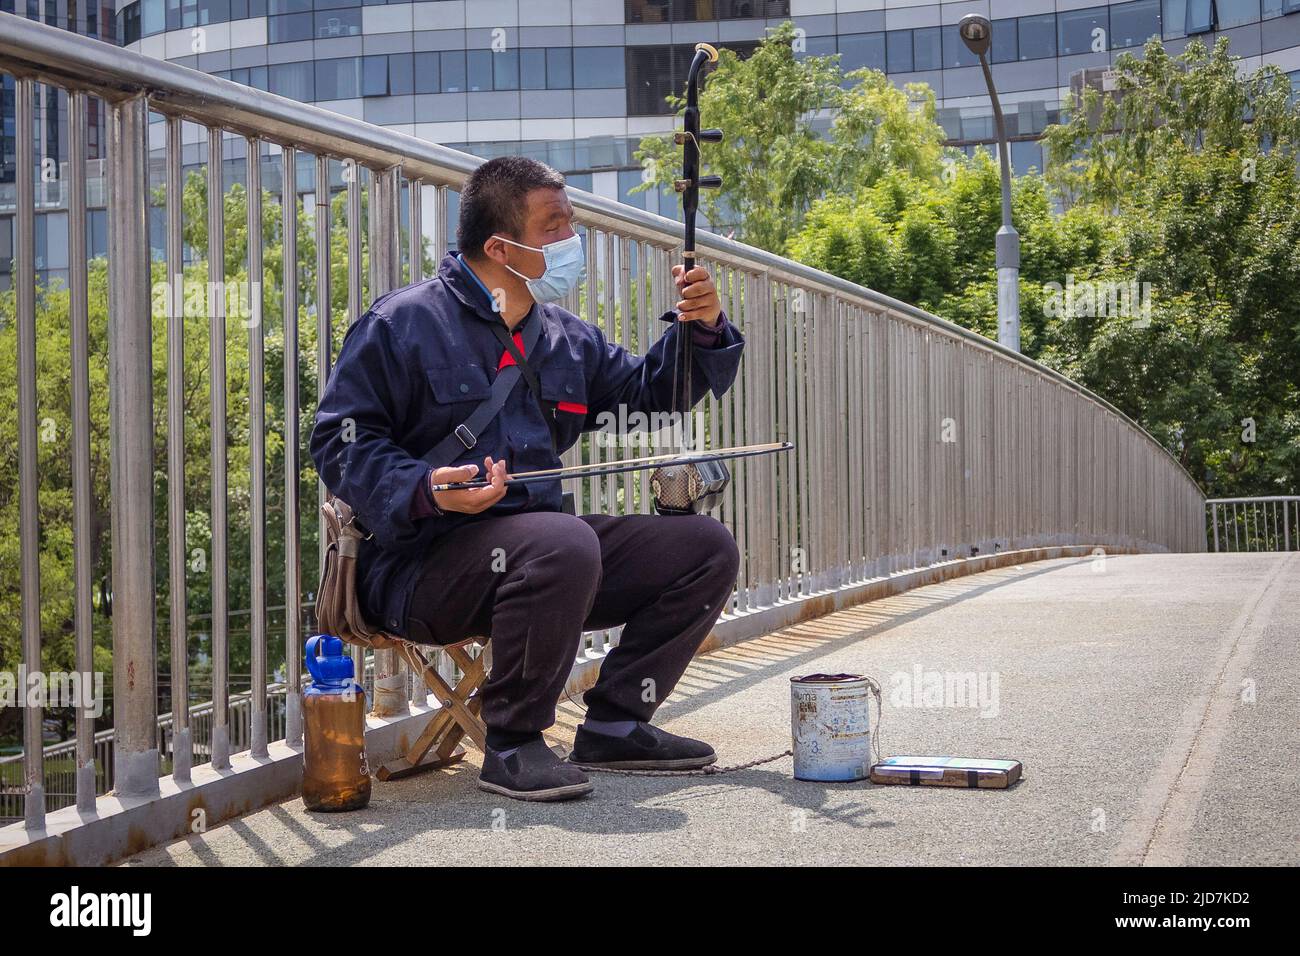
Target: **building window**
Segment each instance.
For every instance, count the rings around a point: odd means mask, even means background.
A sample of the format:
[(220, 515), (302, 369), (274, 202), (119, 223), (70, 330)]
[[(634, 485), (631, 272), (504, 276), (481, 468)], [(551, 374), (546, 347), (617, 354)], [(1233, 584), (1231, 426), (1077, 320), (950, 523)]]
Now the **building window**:
[(624, 0), (625, 22), (630, 24), (707, 21), (748, 18), (784, 18), (790, 15), (790, 0)]
[(1111, 33), (1111, 47), (1115, 49), (1142, 46), (1150, 37), (1160, 37), (1160, 17), (1159, 0), (1139, 0), (1139, 2), (1120, 4), (1110, 9)]
[(892, 73), (904, 73), (913, 71), (913, 36), (911, 30), (898, 30), (889, 32), (886, 36), (887, 72)]
[(439, 52), (421, 52), (413, 54), (413, 91), (418, 94), (429, 94), (441, 92), (440, 56)]
[(548, 89), (573, 89), (573, 64), (572, 49), (567, 47), (547, 49), (546, 54), (546, 76)]
[[(313, 64), (309, 62), (292, 63), (271, 65), (268, 69), (270, 92), (301, 101), (312, 101), (317, 99), (313, 81)], [(336, 61), (321, 61), (316, 68), (316, 78), (320, 76), (320, 66)], [(318, 97), (325, 100), (331, 97)]]
[(1019, 17), (1018, 27), (1019, 49), (1019, 59), (1023, 61), (1057, 56), (1055, 14)]
[(141, 37), (141, 11), (138, 3), (124, 9), (121, 19), (122, 25), (121, 43), (125, 46), (139, 41)]
[(1016, 19), (1005, 19), (992, 22), (992, 34), (991, 57), (993, 63), (1016, 62), (1019, 58), (1018, 27)]
[(268, 18), (269, 43), (278, 43), (308, 40), (313, 37), (313, 13), (296, 13), (287, 15), (275, 16)]
[(440, 55), (441, 91), (445, 93), (454, 93), (467, 91), (467, 70), (466, 57), (464, 51), (444, 51)]
[(625, 56), (623, 47), (576, 47), (574, 51), (575, 79), (574, 88), (585, 89), (589, 88), (598, 89), (621, 88), (625, 86), (626, 78)]
[(388, 80), (388, 57), (380, 55), (362, 57), (362, 84), (361, 95), (365, 97), (386, 96), (390, 92)]
[(1109, 48), (1107, 33), (1109, 26), (1106, 7), (1099, 7), (1080, 10), (1057, 13), (1058, 33), (1058, 51), (1060, 56), (1073, 55), (1094, 52), (1094, 46), (1101, 46), (1099, 52), (1103, 52)]
[(1186, 19), (1185, 32), (1189, 36), (1211, 32), (1214, 27), (1214, 7), (1213, 0), (1186, 0)]
[(342, 57), (315, 61), (315, 78), (317, 99), (321, 101), (354, 98), (360, 96), (361, 84), (361, 57)]
[(467, 84), (466, 89), (470, 91), (491, 91), (493, 87), (493, 72), (492, 59), (493, 55), (492, 51), (474, 50), (466, 52), (467, 76)]
[(362, 25), (360, 8), (329, 10), (315, 13), (315, 35), (317, 39), (329, 39), (338, 37), (357, 36), (361, 34)]
[[(622, 50), (625, 57), (625, 70), (620, 85), (625, 85), (627, 92), (627, 110), (629, 116), (668, 115), (672, 112), (666, 101), (667, 94), (683, 95), (687, 70), (694, 54), (693, 45), (658, 46), (629, 46)], [(586, 65), (583, 59), (590, 48), (575, 48), (575, 72), (580, 86)], [(728, 43), (728, 48), (743, 58), (753, 52), (757, 42)]]
[(140, 12), (141, 36), (151, 36), (164, 32), (166, 28), (165, 8), (162, 4), (155, 2), (147, 3), (143, 1), (135, 5)]
[(955, 27), (943, 31), (943, 67), (947, 69), (974, 66), (979, 66), (979, 58), (968, 49)]
[(518, 51), (509, 49), (493, 53), (492, 57), (493, 67), (493, 89), (502, 91), (515, 90), (519, 89), (519, 62)]
[(1186, 36), (1185, 28), (1187, 17), (1187, 0), (1163, 0), (1163, 14), (1162, 21), (1163, 35), (1165, 39), (1174, 39)]
[(387, 67), (389, 93), (393, 95), (408, 95), (414, 93), (413, 55), (408, 53), (389, 55)]
[(1216, 0), (1215, 7), (1217, 28), (1221, 30), (1256, 22), (1261, 18), (1260, 0)]
[(546, 89), (546, 49), (524, 49), (519, 51), (520, 62), (519, 71), (521, 88), (527, 90)]
[(875, 33), (840, 35), (839, 40), (840, 66), (846, 72), (862, 68), (868, 68), (884, 71), (886, 67), (885, 37), (883, 33)]
[(940, 69), (942, 65), (942, 53), (941, 32), (939, 27), (916, 28), (913, 32), (914, 56), (915, 71), (924, 71)]

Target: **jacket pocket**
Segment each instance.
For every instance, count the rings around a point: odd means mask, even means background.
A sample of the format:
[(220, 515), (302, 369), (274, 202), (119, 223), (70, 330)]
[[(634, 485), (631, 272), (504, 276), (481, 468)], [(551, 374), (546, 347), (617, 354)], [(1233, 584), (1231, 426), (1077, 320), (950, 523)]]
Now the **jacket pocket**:
[(586, 374), (580, 365), (550, 364), (541, 373), (541, 391), (543, 399), (553, 404), (559, 450), (563, 451), (576, 442), (582, 431), (588, 415)]
[[(428, 367), (425, 372), (434, 400), (429, 422), (437, 436), (445, 436), (465, 422), (478, 406), (491, 395), (491, 383), (486, 370), (480, 365), (462, 364), (454, 366)], [(462, 449), (448, 465), (470, 460), (481, 461), (480, 447), (484, 444), (484, 435), (479, 434), (476, 448), (469, 450)], [(495, 421), (483, 430), (485, 434), (497, 425)]]

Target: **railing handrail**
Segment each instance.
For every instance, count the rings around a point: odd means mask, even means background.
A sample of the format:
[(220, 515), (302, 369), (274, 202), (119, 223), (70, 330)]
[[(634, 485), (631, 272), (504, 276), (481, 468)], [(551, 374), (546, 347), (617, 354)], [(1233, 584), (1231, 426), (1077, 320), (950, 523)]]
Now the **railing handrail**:
[(1276, 495), (1274, 496), (1244, 496), (1213, 498), (1206, 498), (1205, 505), (1231, 503), (1284, 502), (1300, 501), (1300, 495)]
[[(408, 178), (458, 188), (483, 159), (394, 130), (128, 50), (12, 14), (0, 13), (0, 58), (7, 71), (50, 80), (112, 100), (146, 94), (152, 110), (318, 154), (350, 158), (376, 171), (396, 167)], [(842, 295), (870, 309), (888, 311), (910, 322), (996, 354), (1072, 390), (1121, 419), (1164, 453), (1202, 496), (1204, 490), (1179, 460), (1138, 423), (1105, 399), (1061, 373), (966, 328), (917, 307), (830, 274), (722, 236), (701, 231), (697, 241), (715, 260)], [(585, 224), (618, 228), (637, 238), (672, 245), (681, 240), (683, 224), (616, 201), (568, 186), (570, 200)]]

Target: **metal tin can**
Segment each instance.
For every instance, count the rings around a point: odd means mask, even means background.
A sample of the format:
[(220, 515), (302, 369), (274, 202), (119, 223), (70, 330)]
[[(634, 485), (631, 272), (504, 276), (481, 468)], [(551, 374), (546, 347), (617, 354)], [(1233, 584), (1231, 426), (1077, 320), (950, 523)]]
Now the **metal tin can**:
[(869, 706), (872, 693), (869, 679), (861, 675), (843, 674), (815, 674), (791, 678), (791, 712), (795, 779), (829, 782), (861, 780), (869, 775), (871, 756)]

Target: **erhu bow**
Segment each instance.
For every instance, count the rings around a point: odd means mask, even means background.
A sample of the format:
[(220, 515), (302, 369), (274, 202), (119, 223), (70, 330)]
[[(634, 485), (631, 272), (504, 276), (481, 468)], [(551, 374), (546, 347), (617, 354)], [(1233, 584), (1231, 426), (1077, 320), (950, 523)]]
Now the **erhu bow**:
[[(702, 67), (718, 60), (718, 50), (706, 43), (698, 43), (688, 72), (683, 131), (674, 134), (674, 142), (683, 147), (683, 178), (675, 181), (674, 187), (682, 196), (684, 223), (683, 270), (687, 274), (696, 264), (695, 241), (699, 189), (721, 187), (720, 176), (700, 176), (700, 142), (722, 142), (722, 129), (700, 129), (699, 80)], [(655, 468), (650, 478), (655, 509), (659, 514), (672, 515), (706, 513), (718, 504), (730, 480), (729, 470), (720, 458), (702, 459), (696, 457)], [(682, 425), (682, 431), (689, 445), (694, 437), (691, 421), (694, 344), (692, 330), (678, 326), (673, 378), (673, 402), (671, 410)]]

